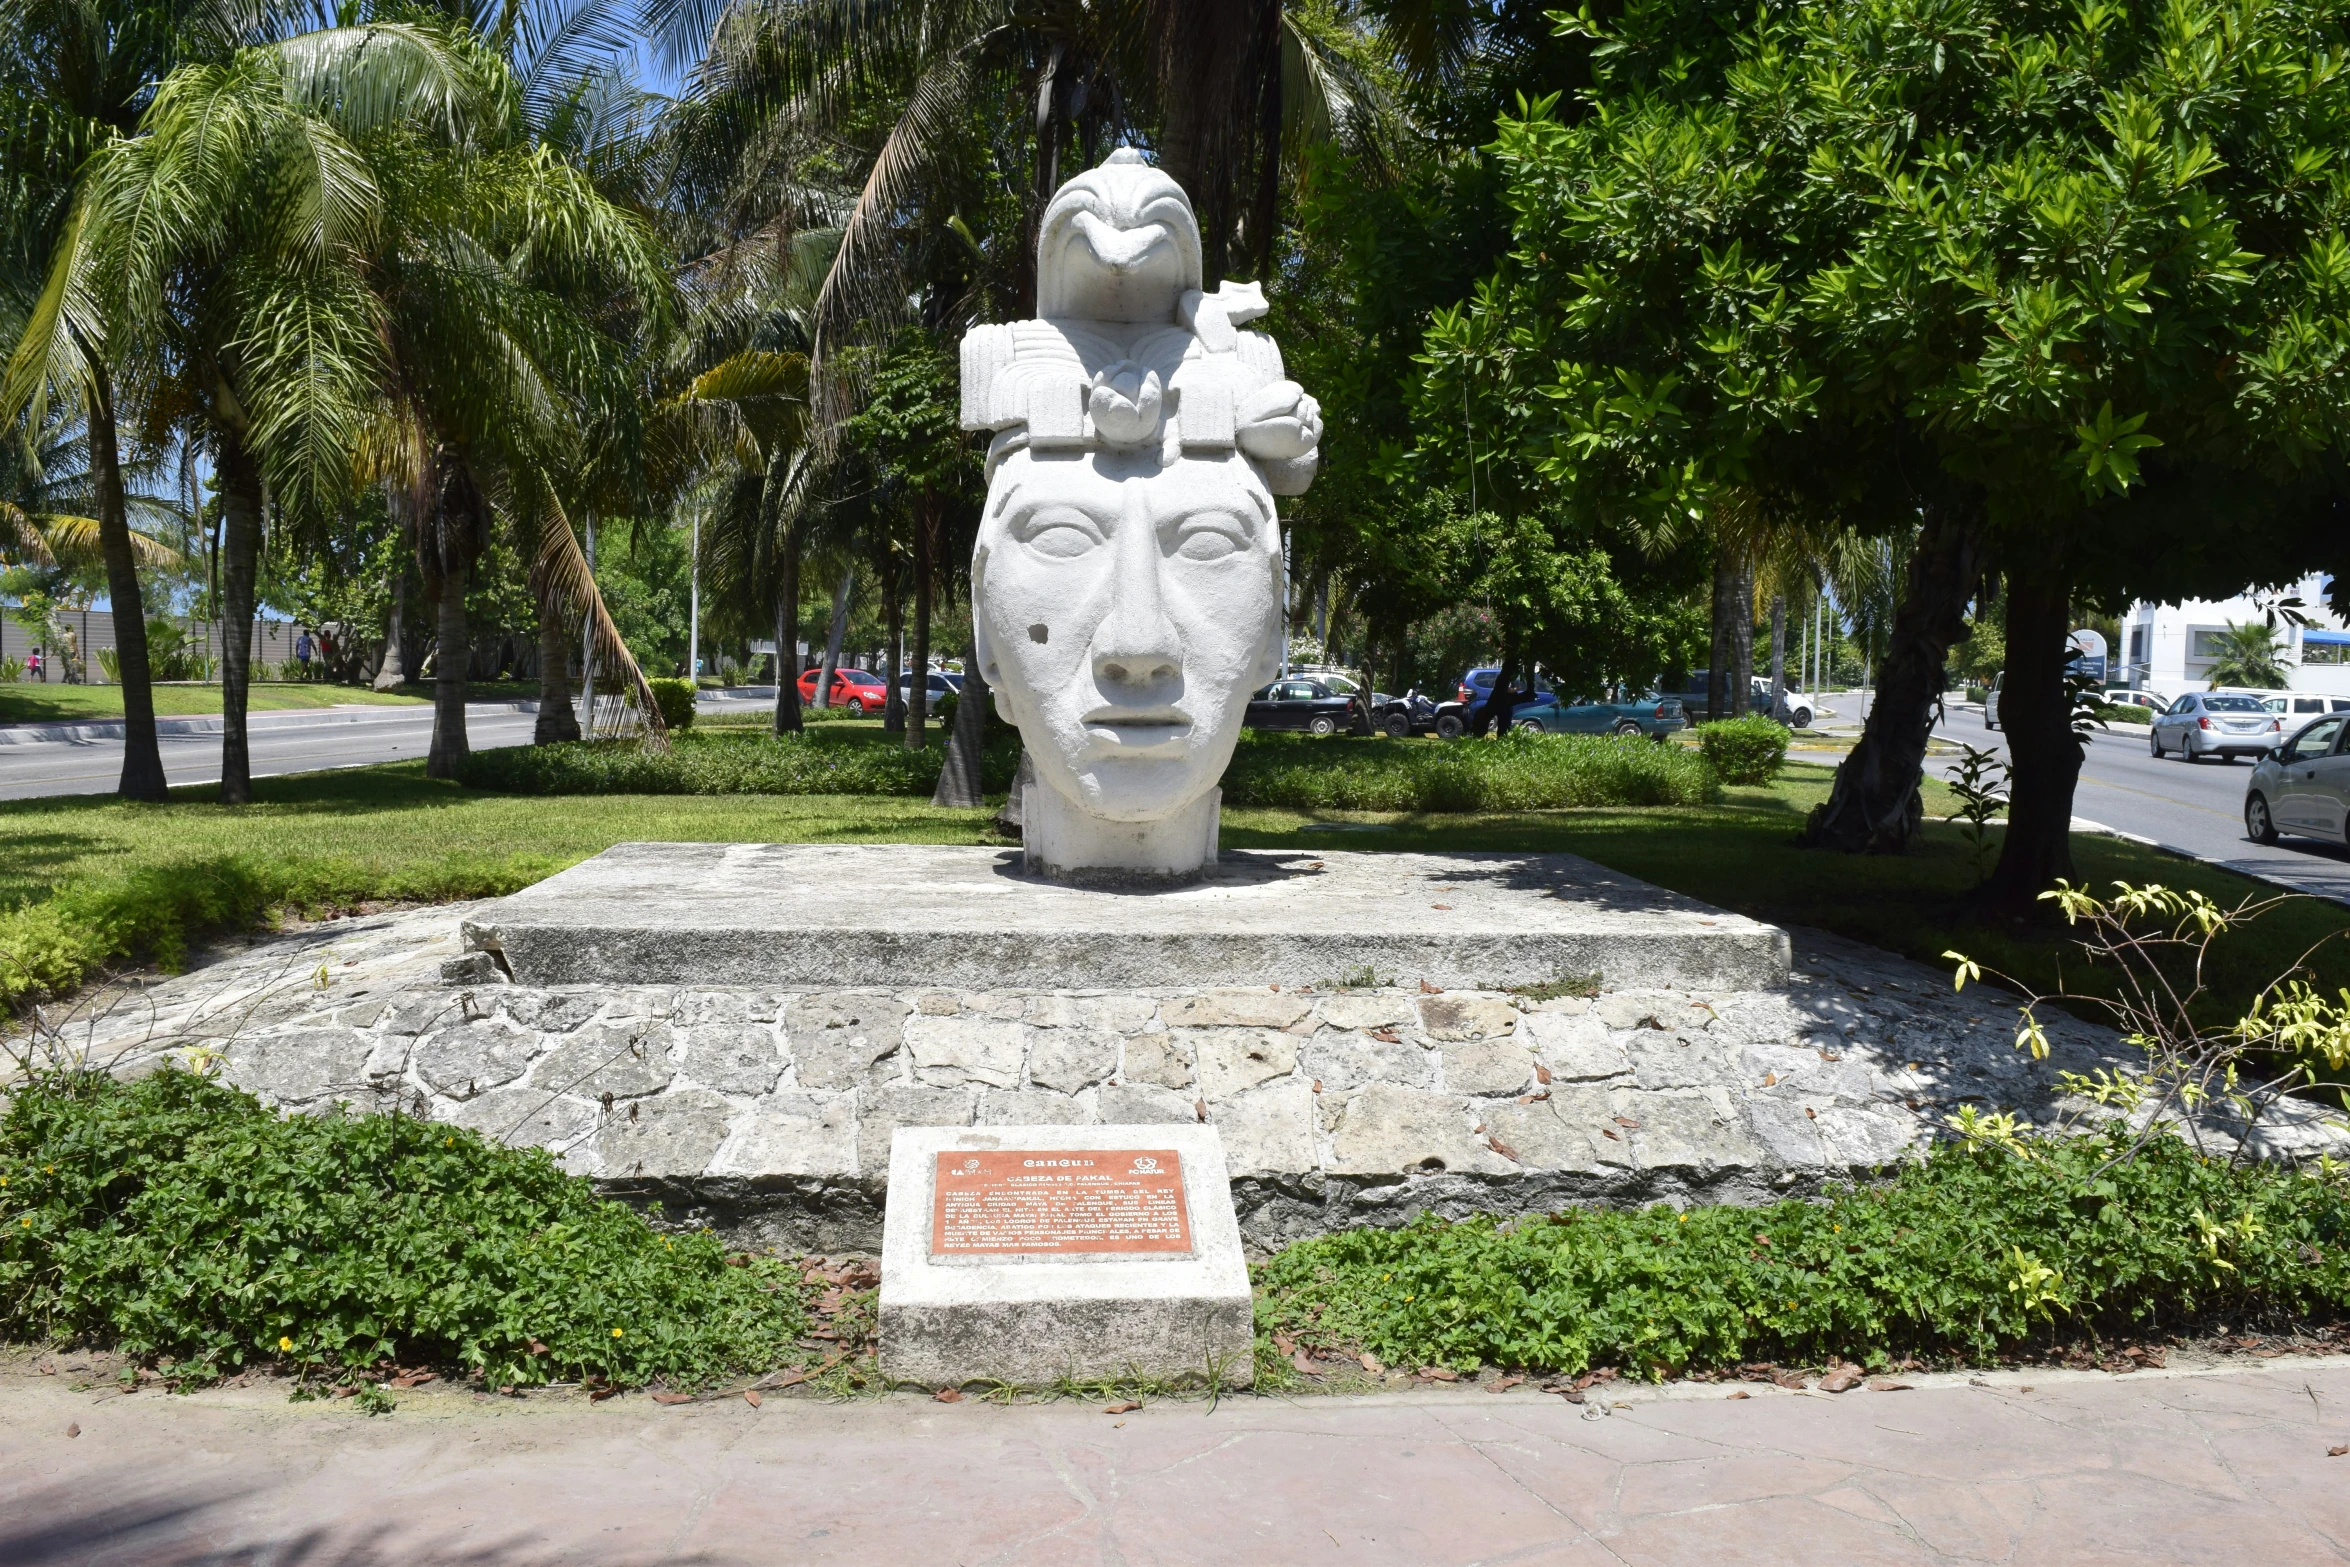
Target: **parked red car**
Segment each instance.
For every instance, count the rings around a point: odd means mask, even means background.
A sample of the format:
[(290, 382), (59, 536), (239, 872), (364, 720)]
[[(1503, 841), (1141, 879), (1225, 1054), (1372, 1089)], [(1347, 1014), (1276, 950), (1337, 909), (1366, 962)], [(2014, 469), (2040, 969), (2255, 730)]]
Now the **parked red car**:
[(799, 677), (798, 684), (802, 704), (831, 706), (854, 705), (867, 714), (883, 710), (887, 700), (887, 687), (879, 677), (859, 669), (835, 669), (830, 699), (822, 704), (816, 704), (815, 687), (820, 670), (810, 668)]

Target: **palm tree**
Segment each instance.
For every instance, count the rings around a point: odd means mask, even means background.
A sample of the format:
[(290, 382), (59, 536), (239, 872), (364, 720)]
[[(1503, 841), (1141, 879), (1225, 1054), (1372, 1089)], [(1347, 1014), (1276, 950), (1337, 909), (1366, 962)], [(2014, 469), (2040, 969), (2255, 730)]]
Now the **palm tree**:
[[(0, 148), (0, 330), (15, 338), (37, 298), (71, 211), (75, 174), (96, 150), (132, 133), (158, 84), (181, 62), (223, 59), (241, 43), (271, 35), (295, 9), (276, 0), (233, 6), (202, 0), (15, 0), (0, 9), (0, 109), (9, 128)], [(160, 800), (166, 788), (154, 722), (142, 595), (137, 573), (142, 554), (128, 515), (132, 502), (123, 481), (116, 388), (100, 344), (85, 338), (64, 343), (52, 390), (76, 410), (87, 432), (95, 533), (117, 626), (119, 676), (124, 692), (126, 746), (118, 790), (126, 798)], [(6, 408), (21, 409), (32, 394), (14, 375)]]
[(2291, 676), (2283, 661), (2286, 646), (2273, 626), (2257, 622), (2239, 625), (2231, 622), (2215, 639), (2218, 650), (2208, 673), (2210, 688), (2235, 687), (2274, 690), (2288, 687)]

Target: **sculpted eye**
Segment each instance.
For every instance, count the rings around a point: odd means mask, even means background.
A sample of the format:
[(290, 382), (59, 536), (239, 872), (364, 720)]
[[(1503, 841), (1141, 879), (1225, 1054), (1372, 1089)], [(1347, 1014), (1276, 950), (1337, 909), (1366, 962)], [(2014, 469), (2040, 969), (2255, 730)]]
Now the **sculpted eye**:
[(1240, 520), (1228, 513), (1210, 512), (1186, 517), (1177, 524), (1174, 531), (1175, 554), (1187, 560), (1206, 561), (1229, 557), (1248, 546), (1251, 533)]
[(1022, 541), (1034, 552), (1052, 559), (1072, 559), (1088, 552), (1102, 542), (1101, 530), (1092, 518), (1071, 508), (1055, 507), (1038, 512), (1021, 523), (1018, 530)]

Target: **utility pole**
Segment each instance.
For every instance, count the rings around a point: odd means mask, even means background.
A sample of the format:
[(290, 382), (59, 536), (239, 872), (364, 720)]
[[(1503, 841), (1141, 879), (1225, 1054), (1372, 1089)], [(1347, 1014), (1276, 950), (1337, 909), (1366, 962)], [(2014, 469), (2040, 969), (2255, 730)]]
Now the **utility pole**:
[(699, 598), (699, 529), (700, 517), (697, 509), (692, 524), (692, 558), (689, 605), (689, 659), (688, 680), (698, 689), (699, 665), (698, 646)]

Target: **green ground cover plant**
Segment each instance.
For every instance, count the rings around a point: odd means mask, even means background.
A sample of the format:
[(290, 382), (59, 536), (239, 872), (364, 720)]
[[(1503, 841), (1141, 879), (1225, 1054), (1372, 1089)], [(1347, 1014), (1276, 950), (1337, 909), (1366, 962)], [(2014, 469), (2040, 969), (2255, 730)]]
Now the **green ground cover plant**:
[(1724, 783), (1738, 785), (1761, 785), (1771, 782), (1788, 753), (1789, 731), (1776, 721), (1755, 714), (1746, 716), (1700, 724), (1696, 728), (1700, 752)]
[(665, 728), (674, 732), (690, 729), (695, 722), (697, 701), (694, 684), (681, 678), (658, 677), (648, 680), (647, 684), (652, 693)]
[(166, 1069), (127, 1083), (99, 1073), (45, 1070), (13, 1088), (0, 1129), (0, 1334), (18, 1342), (87, 1339), (160, 1363), (184, 1386), (264, 1363), (337, 1379), (386, 1364), (460, 1366), (493, 1387), (591, 1379), (619, 1385), (703, 1380), (792, 1361), (804, 1323), (797, 1269), (776, 1259), (733, 1256), (708, 1232), (663, 1234), (630, 1208), (597, 1198), (588, 1182), (563, 1174), (544, 1151), (504, 1148), (464, 1130), (397, 1115), (279, 1115), (255, 1098), (186, 1070)]
[(1389, 1363), (1471, 1370), (1488, 1365), (1577, 1373), (1596, 1365), (1654, 1377), (1769, 1360), (1801, 1364), (1846, 1357), (1873, 1367), (1907, 1355), (1985, 1362), (2033, 1340), (2150, 1332), (2214, 1318), (2334, 1317), (2350, 1305), (2350, 1179), (2340, 1165), (2298, 1169), (2206, 1158), (2175, 1138), (2157, 1138), (2128, 1159), (2129, 1137), (2121, 1133), (2031, 1142), (2020, 1154), (1984, 1144), (1946, 1142), (1881, 1183), (1758, 1208), (1579, 1210), (1499, 1224), (1488, 1218), (1355, 1231), (1299, 1242), (1256, 1269), (1259, 1332), (1342, 1353), (1367, 1350)]

